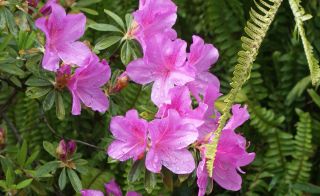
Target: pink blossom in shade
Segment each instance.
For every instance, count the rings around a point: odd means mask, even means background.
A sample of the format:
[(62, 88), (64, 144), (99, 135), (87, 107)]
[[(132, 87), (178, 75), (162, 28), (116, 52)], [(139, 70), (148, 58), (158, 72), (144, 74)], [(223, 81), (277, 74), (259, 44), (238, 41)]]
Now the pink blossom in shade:
[(199, 189), (198, 196), (202, 196), (205, 195), (207, 188), (207, 187), (209, 180), (212, 181), (211, 177), (210, 179), (209, 177), (206, 166), (205, 151), (206, 150), (204, 146), (202, 146), (200, 150), (201, 157), (202, 159), (199, 163), (198, 165), (196, 175), (197, 173), (197, 184)]
[(109, 102), (107, 97), (101, 88), (105, 84), (106, 84), (109, 79), (111, 75), (111, 71), (109, 66), (105, 60), (99, 62), (99, 58), (94, 54), (92, 53), (90, 57), (86, 59), (84, 67), (77, 68), (72, 76), (68, 82), (67, 86), (73, 97), (72, 112), (73, 115), (79, 115), (81, 112), (81, 101), (88, 107), (95, 111), (101, 112), (105, 112), (108, 108)]
[(194, 157), (193, 159), (192, 153), (188, 151), (187, 147), (191, 144), (197, 139), (198, 133), (196, 128), (191, 124), (187, 124), (183, 122), (180, 116), (177, 111), (169, 109), (168, 116), (162, 119), (155, 119), (149, 123), (149, 134), (151, 142), (151, 146), (146, 156), (146, 167), (149, 171), (157, 173), (161, 172), (162, 165), (169, 169), (174, 173), (179, 174), (185, 174), (190, 173), (194, 170), (195, 166)]
[(201, 103), (207, 106), (207, 110), (205, 111), (203, 119), (204, 121), (203, 125), (198, 128), (199, 132), (198, 141), (202, 141), (209, 138), (206, 138), (207, 134), (215, 130), (218, 126), (218, 122), (220, 117), (220, 113), (216, 110), (214, 105), (216, 101), (221, 94), (214, 84), (213, 84), (208, 83), (205, 91), (203, 99)]
[(128, 160), (128, 159), (132, 158), (136, 160), (145, 152), (147, 145), (147, 135), (148, 123), (145, 119), (140, 119), (136, 110), (130, 110), (126, 113), (125, 117), (121, 116), (117, 116), (112, 118), (110, 125), (110, 129), (115, 139), (108, 148), (108, 155), (114, 159), (122, 161)]
[(133, 13), (134, 19), (134, 26), (131, 34), (139, 41), (144, 51), (145, 51), (146, 45), (145, 40), (151, 38), (156, 34), (164, 34), (169, 35), (171, 39), (175, 39), (177, 37), (177, 33), (171, 28), (175, 24), (177, 17), (177, 6), (170, 0), (140, 0), (139, 9)]
[[(255, 153), (248, 153), (246, 150), (246, 139), (242, 136), (235, 133), (235, 129), (244, 123), (250, 117), (245, 107), (241, 108), (240, 105), (234, 105), (232, 108), (233, 115), (223, 130), (222, 130), (217, 149), (217, 151), (214, 163), (213, 180), (219, 184), (223, 188), (228, 190), (237, 191), (241, 189), (242, 179), (238, 172), (245, 173), (239, 168), (249, 164), (253, 161), (255, 157)], [(200, 192), (205, 186), (206, 181), (204, 177), (207, 175), (207, 170), (203, 170), (203, 165), (202, 165), (205, 160), (204, 155), (202, 161), (199, 165), (197, 174), (198, 178), (198, 184)], [(199, 191), (199, 196), (201, 195)]]
[(119, 186), (115, 181), (114, 179), (109, 182), (105, 184), (106, 195), (109, 196), (122, 196), (122, 192)]
[(84, 33), (86, 21), (85, 15), (81, 13), (79, 14), (66, 14), (64, 8), (57, 4), (53, 1), (52, 3), (48, 2), (47, 4), (49, 4), (47, 9), (51, 9), (51, 15), (42, 17), (36, 20), (35, 24), (39, 29), (45, 33), (46, 39), (45, 51), (44, 56), (42, 62), (43, 68), (44, 68), (50, 71), (56, 71), (59, 67), (60, 59), (62, 59), (65, 64), (75, 64), (79, 66), (82, 66), (85, 60), (91, 53), (88, 47), (84, 43), (77, 41)]
[(188, 58), (187, 66), (195, 70), (196, 74), (195, 80), (187, 84), (191, 92), (199, 102), (200, 99), (199, 94), (204, 95), (208, 83), (209, 83), (219, 89), (220, 85), (218, 78), (209, 72), (210, 67), (218, 60), (219, 54), (217, 49), (211, 44), (205, 44), (202, 38), (197, 36), (193, 36), (193, 42), (190, 48), (190, 52)]
[(175, 85), (180, 86), (185, 85), (186, 83), (194, 80), (194, 74), (193, 70), (188, 69), (185, 65), (186, 59), (186, 42), (177, 38), (175, 41), (170, 40), (167, 36), (161, 35), (160, 34), (153, 37), (153, 38), (146, 41), (147, 45), (147, 49), (144, 55), (144, 59), (138, 59), (130, 63), (127, 67), (127, 73), (130, 78), (135, 82), (144, 85), (149, 83), (154, 82), (152, 88), (151, 99), (158, 107), (163, 103), (170, 103), (169, 92)]
[(98, 190), (92, 190), (84, 189), (86, 190), (81, 190), (80, 192), (82, 196), (104, 196), (104, 193)]
[(168, 112), (171, 108), (172, 109), (176, 110), (183, 119), (185, 121), (191, 123), (195, 126), (197, 127), (201, 126), (204, 122), (203, 119), (205, 112), (207, 109), (207, 105), (205, 104), (200, 103), (200, 105), (195, 109), (192, 108), (192, 101), (190, 96), (190, 92), (186, 86), (178, 86), (173, 88), (169, 91), (170, 103), (168, 104), (165, 103), (161, 105), (156, 115), (156, 117), (161, 118), (168, 116)]

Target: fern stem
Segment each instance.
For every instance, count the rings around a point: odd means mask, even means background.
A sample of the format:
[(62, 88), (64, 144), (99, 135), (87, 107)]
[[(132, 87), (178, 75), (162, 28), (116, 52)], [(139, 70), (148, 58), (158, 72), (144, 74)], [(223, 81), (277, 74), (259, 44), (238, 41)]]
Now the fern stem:
[(230, 110), (237, 96), (243, 85), (250, 77), (252, 65), (255, 60), (259, 50), (262, 42), (283, 0), (271, 0), (268, 2), (264, 0), (259, 0), (260, 4), (256, 1), (254, 1), (258, 11), (251, 9), (250, 14), (250, 18), (246, 25), (244, 29), (247, 35), (241, 38), (242, 42), (242, 50), (238, 54), (238, 62), (233, 73), (233, 76), (231, 84), (232, 88), (224, 101), (226, 104), (223, 110), (223, 115), (221, 116), (217, 130), (211, 133), (211, 137), (213, 134), (213, 138), (212, 142), (206, 145), (207, 149), (206, 154), (207, 164), (207, 168), (210, 178), (213, 174), (213, 166), (217, 150), (218, 143), (220, 138), (221, 132), (227, 121), (230, 115)]
[(312, 46), (306, 37), (306, 34), (303, 26), (303, 22), (311, 17), (311, 15), (306, 15), (304, 10), (301, 6), (300, 4), (300, 0), (289, 0), (289, 3), (295, 19), (296, 24), (300, 37), (301, 37), (303, 46), (307, 60), (310, 71), (311, 81), (312, 79), (312, 84), (315, 85), (319, 84), (320, 76), (320, 69), (318, 60), (315, 57), (313, 53), (313, 48)]

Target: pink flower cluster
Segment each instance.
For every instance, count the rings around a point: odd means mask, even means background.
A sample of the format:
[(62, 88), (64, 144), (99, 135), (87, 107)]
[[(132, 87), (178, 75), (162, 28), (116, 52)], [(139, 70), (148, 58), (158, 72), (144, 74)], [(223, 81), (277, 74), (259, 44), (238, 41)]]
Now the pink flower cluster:
[(193, 42), (187, 52), (187, 43), (183, 40), (177, 38), (177, 33), (172, 29), (177, 17), (177, 6), (170, 0), (140, 0), (139, 9), (133, 13), (134, 21), (130, 34), (140, 43), (143, 49), (143, 58), (137, 59), (128, 64), (126, 72), (130, 79), (141, 85), (152, 84), (151, 100), (159, 108), (155, 119), (150, 122), (140, 118), (136, 110), (128, 111), (125, 116), (117, 116), (112, 119), (110, 129), (115, 139), (108, 148), (108, 155), (113, 158), (122, 161), (130, 159), (137, 160), (145, 157), (145, 167), (152, 172), (159, 173), (163, 166), (177, 174), (187, 174), (193, 172), (196, 167), (194, 150), (199, 150), (202, 160), (198, 163), (197, 171), (199, 194), (204, 196), (208, 182), (213, 180), (226, 189), (236, 191), (241, 188), (242, 179), (238, 172), (244, 173), (240, 168), (254, 161), (255, 154), (246, 152), (246, 139), (234, 131), (250, 117), (245, 107), (234, 105), (232, 109), (232, 117), (224, 128), (218, 146), (214, 168), (213, 178), (210, 179), (205, 166), (205, 145), (213, 139), (208, 134), (216, 130), (220, 115), (213, 105), (220, 95), (220, 83), (216, 76), (210, 73), (209, 69), (218, 59), (218, 50), (211, 44), (207, 44), (199, 36), (193, 36)]
[(56, 72), (56, 87), (59, 88), (67, 87), (71, 93), (73, 98), (72, 111), (72, 115), (79, 115), (81, 111), (81, 102), (88, 107), (89, 107), (96, 111), (105, 112), (109, 105), (107, 97), (101, 88), (109, 79), (111, 74), (110, 68), (105, 60), (100, 61), (98, 57), (82, 42), (78, 41), (83, 35), (85, 30), (86, 19), (85, 15), (81, 13), (77, 14), (67, 14), (62, 6), (58, 4), (56, 0), (49, 0), (41, 9), (40, 11), (44, 16), (36, 20), (36, 26), (46, 35), (46, 42), (44, 56), (42, 62), (43, 69)]

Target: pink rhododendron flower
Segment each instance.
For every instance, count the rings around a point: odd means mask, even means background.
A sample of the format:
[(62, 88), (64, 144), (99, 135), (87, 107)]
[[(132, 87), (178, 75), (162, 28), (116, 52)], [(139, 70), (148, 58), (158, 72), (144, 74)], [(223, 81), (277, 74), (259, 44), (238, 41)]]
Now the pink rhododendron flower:
[(109, 79), (111, 74), (111, 71), (109, 66), (105, 60), (102, 60), (102, 62), (99, 62), (99, 58), (93, 53), (85, 62), (85, 66), (76, 69), (74, 74), (73, 74), (68, 82), (67, 86), (73, 97), (72, 112), (73, 115), (79, 115), (81, 111), (81, 101), (88, 107), (96, 111), (105, 112), (108, 108), (109, 102), (107, 97), (101, 88)]
[[(105, 184), (105, 186), (106, 196), (122, 196), (122, 192), (119, 186), (115, 181), (114, 179), (109, 182)], [(84, 196), (104, 196), (104, 193), (102, 191), (96, 190), (81, 190), (81, 195)], [(132, 191), (128, 191), (126, 195), (127, 196), (142, 196), (142, 195), (136, 192)]]
[(122, 161), (128, 160), (128, 159), (132, 158), (136, 160), (145, 152), (147, 145), (147, 135), (148, 123), (144, 119), (140, 119), (137, 110), (129, 110), (125, 117), (119, 116), (113, 117), (111, 121), (110, 128), (111, 131), (116, 140), (112, 142), (108, 149), (108, 155), (113, 158)]
[(186, 42), (177, 38), (174, 42), (167, 37), (162, 35), (156, 35), (151, 39), (147, 40), (147, 49), (144, 55), (144, 59), (138, 59), (130, 63), (127, 67), (127, 73), (130, 78), (135, 82), (142, 84), (147, 84), (151, 82), (154, 82), (152, 89), (151, 98), (154, 103), (158, 106), (163, 103), (170, 103), (170, 99), (168, 96), (169, 90), (173, 88), (176, 85), (181, 86), (186, 84), (186, 83), (194, 80), (194, 72), (185, 66), (186, 58)]
[[(213, 180), (219, 184), (223, 188), (234, 191), (240, 190), (242, 182), (241, 176), (237, 172), (245, 173), (239, 168), (250, 164), (254, 159), (256, 153), (250, 153), (246, 152), (246, 142), (245, 138), (240, 135), (235, 133), (235, 129), (244, 123), (250, 117), (245, 107), (241, 109), (240, 105), (234, 105), (232, 108), (233, 115), (223, 130), (222, 130), (220, 139), (218, 144), (217, 151), (214, 163)], [(206, 183), (207, 183), (206, 178), (208, 175), (207, 171), (204, 167), (205, 161), (204, 153), (201, 154), (203, 159), (199, 164), (197, 171), (198, 180), (197, 181), (199, 188), (199, 195), (204, 195), (203, 191)]]
[(169, 109), (167, 118), (159, 119), (155, 119), (149, 123), (149, 131), (151, 143), (151, 147), (148, 152), (146, 156), (146, 168), (152, 172), (159, 173), (163, 165), (174, 173), (179, 174), (185, 174), (190, 173), (194, 170), (195, 166), (194, 158), (191, 153), (187, 149), (188, 145), (192, 144), (196, 140), (198, 135), (197, 130), (192, 124), (187, 124), (183, 122), (179, 114), (174, 110)]
[(164, 34), (168, 35), (171, 39), (175, 39), (177, 36), (176, 32), (172, 28), (176, 21), (177, 17), (177, 6), (170, 0), (140, 0), (139, 9), (133, 13), (134, 19), (134, 25), (131, 33), (140, 43), (145, 52), (146, 46), (145, 40), (151, 38), (156, 34)]
[(199, 132), (198, 141), (201, 141), (207, 139), (206, 137), (208, 133), (212, 132), (214, 130), (218, 127), (218, 123), (220, 116), (219, 112), (216, 110), (214, 105), (216, 101), (221, 94), (214, 84), (213, 84), (208, 83), (205, 91), (203, 99), (201, 103), (207, 106), (207, 109), (204, 114), (203, 119), (204, 122), (201, 127), (198, 128)]
[(98, 190), (93, 190), (83, 189), (85, 190), (81, 190), (80, 192), (82, 196), (104, 196), (104, 193)]
[(203, 119), (205, 112), (207, 109), (207, 105), (205, 104), (200, 103), (200, 104), (196, 109), (192, 109), (192, 101), (190, 96), (190, 92), (186, 86), (178, 86), (176, 87), (175, 87), (169, 91), (170, 103), (168, 104), (165, 103), (161, 105), (156, 115), (156, 117), (161, 118), (168, 116), (168, 112), (171, 108), (172, 109), (176, 110), (186, 123), (187, 122), (192, 123), (193, 125), (197, 127), (201, 126), (204, 122)]
[(52, 71), (56, 71), (59, 67), (60, 59), (62, 59), (65, 64), (75, 64), (82, 67), (84, 61), (91, 53), (88, 47), (84, 43), (77, 41), (84, 33), (86, 21), (85, 15), (81, 13), (79, 14), (66, 14), (64, 8), (57, 4), (53, 1), (49, 1), (46, 9), (51, 9), (51, 13), (48, 17), (46, 16), (40, 18), (36, 20), (35, 24), (39, 29), (45, 33), (46, 39), (46, 43), (44, 56), (42, 62), (43, 68)]
[(107, 195), (107, 196), (111, 195), (110, 196), (112, 195), (113, 196), (122, 196), (122, 194), (121, 190), (119, 186), (115, 181), (114, 179), (109, 182), (105, 184), (105, 188)]
[(193, 36), (193, 42), (190, 48), (190, 53), (188, 59), (187, 66), (194, 69), (196, 73), (195, 80), (187, 84), (192, 94), (196, 97), (199, 102), (200, 99), (199, 94), (204, 95), (206, 89), (208, 84), (213, 85), (218, 89), (220, 88), (220, 83), (217, 77), (209, 72), (210, 67), (218, 60), (219, 54), (217, 49), (211, 44), (205, 44), (201, 38), (197, 36)]

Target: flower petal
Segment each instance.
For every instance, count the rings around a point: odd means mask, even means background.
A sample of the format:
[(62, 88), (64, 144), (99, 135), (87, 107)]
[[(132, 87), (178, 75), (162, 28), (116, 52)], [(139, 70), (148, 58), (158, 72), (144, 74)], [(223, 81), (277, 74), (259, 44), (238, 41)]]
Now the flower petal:
[(63, 60), (65, 64), (75, 64), (79, 66), (83, 66), (85, 64), (85, 60), (91, 56), (91, 52), (90, 50), (84, 43), (80, 42), (74, 42), (67, 44), (67, 43), (63, 45), (59, 45), (59, 48), (57, 48), (59, 56)]

